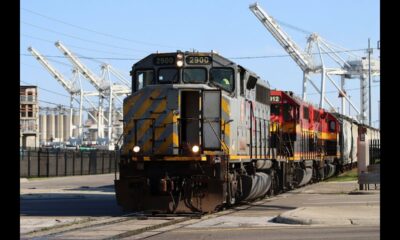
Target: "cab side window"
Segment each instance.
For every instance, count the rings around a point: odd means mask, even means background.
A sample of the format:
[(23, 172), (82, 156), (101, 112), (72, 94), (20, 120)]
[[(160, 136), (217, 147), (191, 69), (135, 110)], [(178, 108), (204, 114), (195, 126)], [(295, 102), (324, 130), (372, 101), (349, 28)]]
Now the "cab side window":
[(331, 132), (335, 132), (336, 128), (336, 124), (335, 121), (331, 120), (329, 122), (329, 131)]
[(212, 68), (210, 71), (210, 81), (214, 84), (231, 93), (234, 89), (234, 73), (233, 69), (229, 68)]
[(135, 90), (137, 91), (148, 85), (152, 84), (153, 82), (154, 74), (154, 70), (138, 70), (137, 72), (136, 70), (136, 75), (135, 77), (136, 81), (135, 86)]

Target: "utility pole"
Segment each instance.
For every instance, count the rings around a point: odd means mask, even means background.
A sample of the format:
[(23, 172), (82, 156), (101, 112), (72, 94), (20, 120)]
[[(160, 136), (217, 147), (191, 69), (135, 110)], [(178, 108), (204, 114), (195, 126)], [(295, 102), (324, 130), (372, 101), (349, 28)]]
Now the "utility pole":
[(372, 126), (371, 121), (372, 116), (371, 111), (371, 80), (371, 65), (370, 58), (372, 51), (372, 49), (370, 47), (370, 38), (368, 38), (368, 69), (369, 85), (369, 116), (369, 126)]
[(378, 100), (378, 116), (379, 128), (379, 130), (381, 125), (380, 118), (380, 100)]

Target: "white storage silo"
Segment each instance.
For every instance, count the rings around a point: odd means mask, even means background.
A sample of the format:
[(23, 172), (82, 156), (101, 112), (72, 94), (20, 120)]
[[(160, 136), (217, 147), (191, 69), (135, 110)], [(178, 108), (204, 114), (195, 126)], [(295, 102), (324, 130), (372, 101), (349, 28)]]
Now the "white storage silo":
[(43, 143), (47, 142), (47, 120), (47, 116), (43, 113), (39, 115), (39, 142), (43, 144)]
[(58, 137), (60, 142), (62, 142), (64, 138), (64, 122), (63, 120), (64, 114), (59, 113), (58, 118)]
[(74, 138), (78, 138), (79, 134), (79, 112), (77, 111), (73, 111), (72, 122), (74, 126), (73, 131), (73, 136)]
[(46, 135), (48, 143), (49, 141), (50, 143), (52, 138), (53, 140), (56, 136), (55, 135), (55, 117), (54, 112), (50, 111), (47, 115), (47, 121), (46, 119), (47, 125), (47, 133)]
[(64, 142), (68, 141), (71, 136), (70, 137), (71, 121), (71, 116), (69, 114), (65, 114), (63, 117), (64, 128), (63, 130)]

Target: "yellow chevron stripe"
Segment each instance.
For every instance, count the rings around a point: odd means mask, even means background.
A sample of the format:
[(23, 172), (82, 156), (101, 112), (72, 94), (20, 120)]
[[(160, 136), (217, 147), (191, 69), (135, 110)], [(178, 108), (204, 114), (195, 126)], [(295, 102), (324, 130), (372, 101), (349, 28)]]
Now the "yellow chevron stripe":
[(138, 94), (128, 99), (128, 102), (125, 103), (124, 108), (124, 113), (122, 114), (127, 115), (129, 111), (140, 97), (142, 96), (143, 92), (138, 92), (140, 93), (136, 93)]
[[(222, 110), (223, 112), (222, 117), (225, 114), (229, 118), (230, 114), (230, 106), (228, 100), (223, 97), (221, 103)], [(225, 126), (225, 136), (230, 137), (230, 124), (226, 124)], [(221, 121), (221, 129), (223, 129), (224, 127), (224, 123), (225, 122)], [(227, 121), (230, 119), (223, 119), (225, 120), (223, 121)]]
[[(144, 102), (137, 112), (135, 114), (134, 112), (133, 118), (138, 119), (146, 112), (151, 105), (152, 104), (152, 100), (150, 100), (150, 97), (153, 97), (153, 98), (158, 97), (161, 92), (158, 90), (154, 90), (156, 91), (152, 92), (149, 98), (146, 100)], [(132, 119), (126, 126), (124, 130), (125, 130), (124, 134), (125, 134), (129, 133), (127, 132), (133, 129), (134, 122)], [(142, 127), (143, 128), (137, 130), (142, 130), (146, 128)], [(139, 134), (139, 132), (138, 133), (138, 139), (140, 139)]]
[(149, 98), (145, 101), (144, 102), (137, 112), (134, 114), (134, 118), (141, 119), (144, 113), (145, 114), (148, 110), (148, 108), (152, 105), (153, 101), (151, 98), (157, 98), (161, 93), (162, 92), (158, 89), (156, 89), (150, 94)]
[[(174, 135), (173, 133), (166, 137), (165, 142), (162, 143), (156, 151), (159, 155), (160, 154), (167, 152), (167, 148), (173, 143), (173, 139)], [(171, 119), (172, 121), (174, 118), (174, 116), (172, 112), (169, 112), (169, 113), (162, 123), (163, 124), (171, 123)], [(166, 127), (162, 129), (158, 129), (158, 132), (156, 132), (155, 139), (159, 140), (160, 137), (166, 129), (168, 127), (172, 128), (172, 126), (166, 126)]]
[(163, 121), (162, 123), (161, 121), (161, 126), (166, 126), (164, 127), (159, 127), (155, 129), (157, 129), (155, 133), (155, 139), (157, 140), (161, 140), (159, 139), (160, 137), (167, 127), (171, 127), (167, 125), (168, 122), (168, 124), (172, 122), (171, 119), (172, 121), (172, 112), (169, 112), (168, 114)]
[(168, 136), (167, 136), (165, 140), (159, 147), (156, 151), (160, 154), (165, 154), (167, 151), (168, 147), (172, 145), (173, 141), (174, 134), (173, 133)]
[[(138, 119), (139, 117), (138, 118), (139, 113), (141, 116), (148, 108), (151, 104), (152, 101), (148, 99), (151, 99), (149, 98), (144, 101), (144, 102), (137, 112), (133, 113), (132, 120), (131, 118), (126, 127), (127, 130), (131, 130), (133, 127), (134, 123), (133, 119)], [(151, 96), (156, 93), (157, 92), (153, 92)]]
[(225, 113), (226, 114), (229, 116), (230, 114), (230, 106), (228, 102), (225, 98), (222, 98), (222, 109)]
[[(161, 91), (157, 89), (150, 94), (150, 95), (148, 99), (147, 98), (137, 112), (133, 114), (133, 118), (140, 118), (137, 116), (142, 116), (151, 105), (152, 104), (152, 100), (150, 100), (150, 97), (154, 97), (152, 98), (158, 97), (161, 93)], [(134, 126), (134, 122), (135, 121), (131, 120), (125, 125), (124, 130), (124, 134), (126, 134), (131, 130), (132, 130)], [(131, 142), (127, 143), (125, 143), (126, 147), (124, 152), (127, 153), (128, 153), (129, 149), (132, 149), (134, 144), (132, 140)], [(148, 129), (150, 124), (149, 121), (145, 121), (142, 126), (144, 126), (140, 129)], [(138, 134), (138, 139), (140, 139), (139, 136)]]
[[(226, 124), (225, 125), (225, 136), (230, 137), (230, 123)], [(221, 122), (221, 128), (223, 129), (224, 122)]]
[[(139, 130), (137, 134), (138, 139), (141, 139), (145, 133), (149, 130), (149, 127), (142, 125), (142, 126)], [(154, 111), (156, 112), (160, 112), (165, 110), (166, 106), (166, 101), (162, 100), (159, 105), (156, 107)], [(160, 115), (161, 114), (155, 114), (153, 113), (148, 117), (157, 119)], [(150, 124), (151, 122), (150, 120), (146, 120), (145, 122)], [(154, 134), (158, 133), (156, 132), (161, 130), (160, 129), (155, 128), (156, 133)]]
[(178, 147), (179, 145), (179, 139), (177, 133), (173, 132), (172, 137), (173, 141), (173, 145), (174, 147)]

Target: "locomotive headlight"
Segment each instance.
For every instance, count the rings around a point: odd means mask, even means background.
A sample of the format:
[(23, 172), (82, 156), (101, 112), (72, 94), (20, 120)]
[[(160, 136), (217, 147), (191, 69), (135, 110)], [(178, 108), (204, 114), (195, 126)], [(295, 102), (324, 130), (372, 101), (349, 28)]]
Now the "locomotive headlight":
[(140, 151), (140, 147), (138, 146), (134, 146), (133, 149), (134, 152), (137, 153)]
[(177, 54), (177, 58), (178, 60), (182, 60), (183, 59), (183, 55), (184, 54), (181, 53)]
[(176, 64), (178, 68), (179, 67), (182, 67), (183, 65), (183, 60), (177, 60)]
[(195, 145), (192, 147), (192, 152), (195, 153), (197, 153), (199, 150), (199, 146)]

